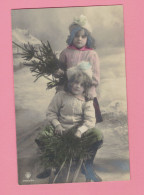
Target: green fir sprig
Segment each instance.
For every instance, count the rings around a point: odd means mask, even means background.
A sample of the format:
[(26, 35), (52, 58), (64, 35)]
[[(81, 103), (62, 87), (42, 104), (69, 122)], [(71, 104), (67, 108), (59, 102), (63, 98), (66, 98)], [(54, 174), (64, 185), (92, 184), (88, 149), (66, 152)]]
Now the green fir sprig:
[(48, 126), (40, 133), (39, 138), (35, 140), (39, 147), (41, 152), (40, 158), (42, 163), (45, 168), (46, 169), (51, 168), (56, 168), (59, 170), (53, 181), (54, 182), (65, 165), (69, 167), (68, 169), (66, 181), (68, 181), (70, 171), (72, 164), (72, 163), (79, 162), (79, 166), (74, 175), (74, 180), (75, 180), (82, 165), (82, 163), (92, 155), (89, 150), (90, 144), (93, 137), (93, 135), (85, 136), (87, 137), (83, 136), (82, 138), (78, 138), (74, 135), (77, 129), (77, 127), (72, 128), (67, 131), (61, 135), (55, 135), (53, 126)]
[(59, 61), (57, 57), (55, 52), (53, 51), (49, 42), (48, 43), (48, 40), (46, 44), (42, 42), (41, 41), (41, 45), (37, 48), (28, 42), (27, 44), (23, 44), (23, 46), (20, 45), (14, 42), (12, 43), (14, 44), (22, 49), (23, 52), (21, 54), (22, 58), (26, 61), (24, 64), (25, 66), (29, 66), (30, 68), (30, 70), (36, 78), (34, 81), (36, 81), (41, 77), (43, 77), (47, 79), (48, 80), (47, 87), (49, 89), (50, 89), (64, 83), (66, 80), (66, 79), (65, 75), (55, 78), (55, 73), (60, 67), (63, 68), (65, 67), (63, 63)]

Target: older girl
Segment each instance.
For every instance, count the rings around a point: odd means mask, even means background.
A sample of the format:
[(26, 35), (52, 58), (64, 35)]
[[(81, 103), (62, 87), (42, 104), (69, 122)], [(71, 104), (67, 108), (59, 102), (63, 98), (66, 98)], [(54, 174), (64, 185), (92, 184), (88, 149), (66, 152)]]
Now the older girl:
[(89, 25), (85, 16), (81, 15), (80, 18), (78, 18), (74, 19), (73, 23), (69, 26), (70, 35), (68, 37), (67, 41), (68, 47), (61, 52), (60, 56), (60, 60), (63, 64), (57, 72), (55, 76), (59, 76), (63, 74), (65, 69), (68, 70), (68, 69), (76, 66), (82, 61), (86, 61), (90, 63), (92, 72), (93, 73), (92, 78), (92, 85), (88, 93), (88, 97), (93, 100), (93, 102), (95, 109), (95, 113), (97, 121), (98, 122), (102, 122), (102, 118), (97, 98), (96, 89), (100, 81), (100, 74), (99, 59), (97, 54), (95, 50), (95, 41), (93, 37), (91, 35), (91, 29)]

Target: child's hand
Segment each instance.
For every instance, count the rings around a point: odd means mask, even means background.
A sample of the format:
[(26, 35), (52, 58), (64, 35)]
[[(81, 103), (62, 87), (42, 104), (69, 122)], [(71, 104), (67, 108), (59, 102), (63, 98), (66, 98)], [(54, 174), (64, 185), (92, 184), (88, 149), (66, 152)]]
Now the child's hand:
[(62, 132), (66, 130), (61, 126), (61, 124), (60, 124), (58, 125), (57, 125), (55, 129), (55, 133), (58, 135), (62, 135), (64, 133)]
[(58, 69), (54, 74), (54, 77), (58, 78), (64, 75), (64, 71), (62, 69)]
[(92, 86), (88, 91), (88, 98), (89, 100), (93, 100), (94, 99), (95, 91), (95, 86)]
[(75, 134), (76, 137), (81, 138), (81, 133), (78, 129)]

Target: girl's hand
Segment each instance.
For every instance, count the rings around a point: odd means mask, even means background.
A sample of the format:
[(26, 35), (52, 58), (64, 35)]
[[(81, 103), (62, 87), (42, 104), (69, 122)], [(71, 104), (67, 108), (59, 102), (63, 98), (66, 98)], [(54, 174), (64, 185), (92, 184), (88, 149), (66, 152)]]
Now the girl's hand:
[(64, 75), (64, 71), (62, 69), (58, 69), (54, 74), (54, 77), (57, 78), (58, 78)]
[(93, 100), (94, 99), (95, 91), (95, 86), (92, 86), (88, 91), (88, 98), (89, 100)]
[(76, 137), (81, 138), (81, 133), (78, 129), (75, 134)]
[(62, 135), (65, 130), (61, 125), (60, 123), (59, 125), (57, 125), (55, 129), (55, 133), (58, 135)]

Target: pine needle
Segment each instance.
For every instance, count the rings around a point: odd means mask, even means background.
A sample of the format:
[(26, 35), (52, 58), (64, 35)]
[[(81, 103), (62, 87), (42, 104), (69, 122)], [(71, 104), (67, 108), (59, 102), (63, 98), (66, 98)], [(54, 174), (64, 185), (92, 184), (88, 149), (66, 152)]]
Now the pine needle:
[(40, 144), (39, 145), (39, 146), (41, 150), (41, 161), (42, 163), (45, 167), (47, 169), (50, 167), (56, 167), (54, 168), (60, 167), (60, 168), (53, 181), (54, 182), (55, 182), (58, 176), (64, 167), (64, 165), (68, 166), (68, 171), (66, 177), (66, 182), (69, 182), (69, 178), (71, 170), (72, 164), (74, 162), (78, 162), (78, 166), (75, 172), (73, 177), (72, 182), (75, 182), (77, 178), (81, 168), (82, 164), (86, 159), (91, 157), (92, 153), (93, 152), (90, 152), (89, 148), (91, 141), (94, 138), (91, 136), (87, 137), (83, 137), (80, 139), (76, 137), (74, 135), (77, 130), (78, 126), (72, 128), (66, 131), (66, 133), (62, 135), (55, 135), (53, 126), (47, 126), (40, 135), (38, 139)]

